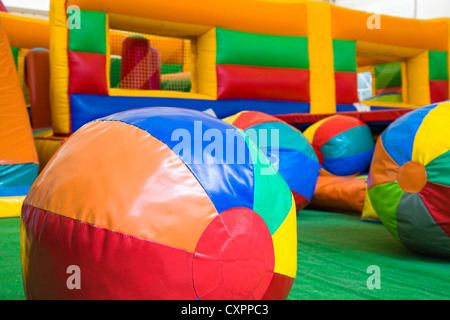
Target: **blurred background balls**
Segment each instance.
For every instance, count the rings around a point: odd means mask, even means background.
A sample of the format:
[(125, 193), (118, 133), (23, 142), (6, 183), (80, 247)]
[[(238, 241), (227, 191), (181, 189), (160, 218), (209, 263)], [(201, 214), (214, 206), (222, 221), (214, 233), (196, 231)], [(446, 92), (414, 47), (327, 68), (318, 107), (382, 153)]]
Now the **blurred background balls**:
[(223, 120), (232, 124), (246, 133), (249, 137), (271, 161), (286, 181), (294, 195), (297, 210), (304, 208), (312, 199), (320, 172), (321, 166), (312, 146), (302, 133), (302, 132), (281, 120), (273, 116), (261, 112), (251, 111), (244, 111)]

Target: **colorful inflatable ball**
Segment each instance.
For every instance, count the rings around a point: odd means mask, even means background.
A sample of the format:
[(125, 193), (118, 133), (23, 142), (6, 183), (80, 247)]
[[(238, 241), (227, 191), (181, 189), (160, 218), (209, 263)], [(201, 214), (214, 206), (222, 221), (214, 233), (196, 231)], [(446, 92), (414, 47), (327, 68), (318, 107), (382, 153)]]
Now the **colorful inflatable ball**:
[(450, 129), (447, 122), (450, 117), (450, 103), (446, 102), (417, 109), (408, 113), (395, 121), (383, 132), (377, 143), (370, 171), (368, 183), (368, 193), (371, 205), (383, 223), (393, 236), (410, 249), (424, 254), (450, 258)]
[[(156, 107), (139, 109), (116, 114), (88, 123), (73, 134), (54, 156), (32, 187), (24, 203), (21, 219), (21, 248), (24, 287), (27, 299), (148, 299), (181, 300), (208, 299), (286, 299), (296, 276), (297, 258), (297, 229), (295, 205), (289, 187), (273, 166), (246, 136), (230, 124), (202, 112), (185, 109)], [(244, 153), (246, 161), (237, 161)], [(81, 281), (77, 289), (77, 271)]]
[(244, 111), (229, 117), (223, 120), (232, 124), (246, 133), (249, 137), (271, 161), (288, 184), (294, 196), (297, 208), (299, 210), (305, 207), (312, 199), (321, 168), (319, 161), (310, 143), (299, 130), (285, 122), (273, 116), (261, 112), (253, 111)]
[(341, 115), (334, 115), (321, 120), (308, 127), (303, 133), (311, 143), (325, 172), (326, 173), (338, 176), (347, 176), (356, 175), (363, 172), (369, 168), (373, 155), (375, 144), (373, 136), (369, 127), (365, 123), (354, 117)]

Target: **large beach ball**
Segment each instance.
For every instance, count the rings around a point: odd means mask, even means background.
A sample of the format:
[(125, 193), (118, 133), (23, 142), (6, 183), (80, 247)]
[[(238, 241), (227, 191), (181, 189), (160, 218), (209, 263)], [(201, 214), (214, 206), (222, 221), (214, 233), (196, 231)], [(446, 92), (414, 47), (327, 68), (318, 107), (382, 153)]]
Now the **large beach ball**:
[(314, 194), (321, 167), (318, 159), (313, 148), (302, 132), (283, 121), (273, 116), (261, 112), (253, 111), (245, 111), (224, 119), (238, 128), (244, 131), (249, 137), (271, 161), (288, 184), (294, 196), (297, 208), (299, 210), (305, 207), (311, 200)]
[(450, 103), (446, 102), (416, 109), (412, 111), (393, 122), (382, 134), (377, 143), (368, 181), (368, 193), (371, 204), (383, 223), (393, 236), (411, 249), (426, 254), (450, 257), (450, 128), (447, 123), (450, 118)]
[(323, 119), (308, 127), (303, 133), (311, 143), (315, 150), (325, 172), (337, 176), (347, 176), (356, 175), (368, 169), (372, 160), (375, 144), (373, 136), (370, 129), (367, 124), (354, 117), (341, 115), (335, 115)]
[(297, 258), (296, 213), (292, 195), (285, 181), (255, 145), (240, 131), (231, 125), (204, 113), (185, 109), (156, 107), (125, 111), (87, 124), (74, 133), (49, 162), (32, 187), (24, 203), (21, 219), (21, 247), (23, 280), (26, 297), (32, 299), (272, 299), (287, 299), (296, 274)]

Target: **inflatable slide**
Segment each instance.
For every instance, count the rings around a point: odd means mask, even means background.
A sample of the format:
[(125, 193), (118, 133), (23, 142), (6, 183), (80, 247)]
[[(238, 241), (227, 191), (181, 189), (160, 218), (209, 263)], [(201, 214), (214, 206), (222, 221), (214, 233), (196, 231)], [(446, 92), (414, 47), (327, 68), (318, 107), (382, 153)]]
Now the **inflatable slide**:
[(38, 175), (38, 159), (33, 138), (32, 131), (24, 99), (9, 42), (0, 18), (0, 217), (4, 217), (19, 216), (22, 203), (31, 185)]

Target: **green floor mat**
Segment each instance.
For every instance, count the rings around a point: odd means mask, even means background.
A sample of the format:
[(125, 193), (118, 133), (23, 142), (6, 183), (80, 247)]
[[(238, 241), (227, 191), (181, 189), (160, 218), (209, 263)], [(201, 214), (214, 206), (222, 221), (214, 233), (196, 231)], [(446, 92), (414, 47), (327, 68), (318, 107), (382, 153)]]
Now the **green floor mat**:
[[(404, 299), (417, 300), (431, 300), (450, 299), (450, 262), (419, 255), (410, 251), (392, 237), (382, 225), (360, 221), (359, 217), (342, 214), (304, 210), (297, 215), (298, 235), (298, 272), (289, 299), (294, 300), (350, 300), (365, 299), (400, 300)], [(0, 219), (0, 300), (24, 300), (20, 262), (19, 218)], [(379, 277), (380, 289), (368, 289), (367, 282), (372, 273), (366, 272), (369, 266), (377, 266), (380, 272)]]
[[(350, 300), (365, 299), (400, 300), (406, 299), (417, 300), (431, 300), (450, 299), (450, 262), (419, 255), (410, 251), (390, 235), (383, 225), (360, 221), (359, 217), (342, 214), (303, 210), (297, 215), (298, 235), (298, 272), (289, 299), (294, 300)], [(379, 270), (379, 279), (380, 289), (369, 289), (367, 283), (373, 284), (373, 272), (369, 266), (377, 266)]]
[(21, 300), (25, 298), (23, 290), (20, 257), (20, 243), (19, 218), (5, 218), (0, 220), (0, 300)]

